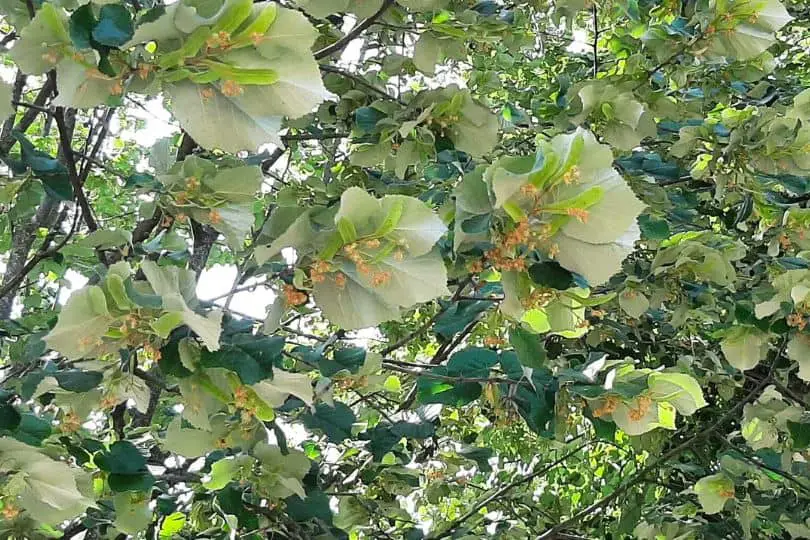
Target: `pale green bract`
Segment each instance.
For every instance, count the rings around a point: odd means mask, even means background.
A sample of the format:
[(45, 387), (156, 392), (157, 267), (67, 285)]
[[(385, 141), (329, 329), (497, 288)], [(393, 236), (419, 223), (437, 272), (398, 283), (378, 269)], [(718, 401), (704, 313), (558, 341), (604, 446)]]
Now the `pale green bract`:
[(720, 473), (702, 478), (694, 485), (694, 492), (698, 495), (698, 500), (704, 513), (709, 514), (715, 514), (721, 512), (727, 501), (735, 497), (734, 482), (727, 475)]
[(779, 452), (789, 448), (788, 427), (788, 422), (799, 422), (802, 416), (802, 409), (785, 401), (781, 393), (773, 386), (768, 386), (754, 403), (747, 403), (743, 410), (743, 417), (741, 423), (741, 433), (748, 446), (755, 451), (766, 449), (772, 449)]
[(59, 93), (54, 104), (68, 107), (87, 108), (99, 105), (122, 93), (126, 86), (153, 94), (162, 88), (170, 99), (173, 113), (184, 129), (203, 147), (234, 152), (256, 149), (267, 142), (282, 146), (279, 134), (283, 118), (298, 118), (308, 113), (330, 95), (323, 86), (319, 69), (311, 50), (318, 33), (302, 13), (267, 2), (253, 3), (248, 0), (231, 0), (209, 3), (186, 0), (169, 6), (159, 18), (139, 26), (125, 49), (155, 41), (157, 48), (155, 55), (147, 55), (148, 64), (142, 64), (134, 77), (129, 69), (117, 77), (104, 76), (97, 68), (96, 51), (76, 50), (68, 32), (68, 19), (63, 10), (46, 3), (22, 32), (10, 55), (25, 73), (41, 74), (56, 66)]
[(359, 187), (351, 187), (342, 193), (340, 205), (334, 217), (335, 228), (316, 231), (311, 224), (312, 212), (305, 212), (269, 245), (256, 250), (257, 260), (261, 263), (277, 255), (285, 248), (296, 248), (300, 261), (320, 252), (318, 258), (329, 267), (323, 279), (314, 281), (313, 289), (315, 301), (330, 321), (345, 329), (357, 329), (399, 318), (401, 309), (447, 294), (446, 282), (447, 272), (440, 254), (433, 247), (446, 231), (446, 227), (439, 217), (420, 200), (407, 196), (390, 195), (377, 199)]
[(777, 0), (749, 0), (740, 2), (725, 2), (717, 4), (726, 6), (726, 11), (717, 10), (716, 16), (722, 17), (727, 13), (731, 16), (743, 20), (728, 31), (719, 31), (712, 36), (709, 54), (739, 60), (748, 60), (762, 53), (777, 41), (774, 34), (793, 19), (789, 14), (782, 3)]
[(189, 156), (182, 162), (175, 164), (167, 174), (158, 177), (159, 181), (164, 185), (172, 196), (165, 206), (173, 215), (184, 214), (201, 223), (210, 225), (225, 236), (230, 246), (237, 250), (241, 248), (244, 241), (254, 224), (253, 207), (256, 193), (259, 189), (263, 178), (260, 168), (256, 166), (218, 167), (212, 162), (196, 156)]
[(726, 360), (733, 366), (742, 371), (753, 369), (758, 363), (764, 359), (769, 347), (769, 338), (768, 334), (754, 327), (739, 326), (730, 329), (721, 343), (721, 347)]
[(65, 12), (60, 8), (50, 3), (44, 3), (29, 24), (22, 29), (20, 36), (9, 53), (10, 58), (17, 64), (24, 73), (35, 75), (42, 74), (51, 69), (66, 55), (67, 48), (71, 46), (71, 41), (67, 30), (68, 18)]
[[(223, 76), (221, 81), (199, 84), (187, 79), (165, 85), (172, 102), (173, 112), (181, 124), (200, 145), (207, 148), (220, 148), (226, 151), (254, 150), (263, 144), (272, 143), (281, 146), (282, 142), (278, 134), (283, 117), (298, 118), (308, 113), (329, 95), (322, 83), (318, 66), (310, 50), (318, 33), (302, 13), (284, 8), (277, 8), (272, 24), (262, 32), (264, 37), (248, 36), (254, 45), (237, 49), (223, 55), (220, 60), (228, 65), (240, 69), (275, 73), (273, 79), (263, 84), (234, 76), (235, 86)], [(132, 43), (169, 38), (168, 21), (173, 20), (177, 28), (175, 37), (183, 40), (204, 21), (188, 22), (187, 10), (169, 10), (159, 19), (149, 24), (148, 31), (137, 31)], [(262, 15), (263, 10), (276, 9), (273, 3), (261, 2), (253, 5), (251, 14), (243, 24), (248, 26)]]
[(12, 99), (12, 87), (7, 83), (0, 81), (0, 118), (6, 118), (15, 112), (15, 110), (11, 103)]
[(634, 98), (631, 85), (627, 90), (612, 84), (601, 82), (592, 82), (583, 86), (577, 94), (582, 104), (582, 111), (571, 119), (576, 123), (581, 124), (590, 116), (594, 116), (605, 121), (606, 125), (602, 131), (606, 141), (620, 150), (631, 150), (639, 145), (644, 138), (655, 137), (657, 130), (653, 115), (639, 102)]
[[(221, 328), (222, 312), (216, 309), (204, 316), (195, 312), (190, 306), (196, 306), (195, 286), (196, 280), (193, 272), (175, 267), (160, 267), (152, 261), (147, 261), (141, 266), (148, 282), (132, 281), (132, 269), (123, 261), (111, 266), (105, 279), (98, 285), (90, 285), (73, 293), (61, 311), (56, 325), (44, 339), (49, 347), (71, 360), (100, 357), (115, 353), (126, 344), (157, 348), (173, 329), (185, 323), (194, 331), (209, 350), (218, 350)], [(130, 328), (135, 312), (149, 319), (148, 329), (138, 317), (137, 327)]]
[(452, 141), (456, 149), (476, 156), (482, 156), (490, 152), (498, 142), (499, 121), (492, 111), (472, 98), (471, 93), (453, 84), (444, 88), (420, 93), (408, 106), (415, 111), (431, 111), (428, 115), (420, 114), (416, 122), (404, 122), (401, 135), (407, 125), (407, 132), (429, 119), (442, 123), (445, 136)]
[(79, 490), (77, 481), (82, 473), (78, 470), (71, 469), (66, 463), (54, 460), (41, 453), (35, 448), (8, 437), (1, 437), (0, 442), (0, 473), (9, 474), (9, 479), (5, 485), (3, 495), (17, 501), (22, 509), (34, 519), (44, 524), (57, 525), (63, 521), (80, 515), (89, 506), (95, 506), (94, 502), (86, 497)]
[[(609, 147), (599, 144), (590, 132), (579, 129), (571, 134), (557, 136), (542, 147), (536, 158), (503, 158), (492, 165), (485, 173), (485, 179), (490, 187), (494, 209), (507, 212), (513, 220), (529, 219), (529, 227), (546, 243), (546, 247), (562, 266), (583, 276), (592, 285), (602, 284), (620, 269), (622, 260), (632, 251), (634, 243), (640, 235), (636, 219), (644, 207), (620, 175), (612, 166), (613, 157)], [(533, 186), (533, 193), (527, 194), (524, 190), (527, 185)]]

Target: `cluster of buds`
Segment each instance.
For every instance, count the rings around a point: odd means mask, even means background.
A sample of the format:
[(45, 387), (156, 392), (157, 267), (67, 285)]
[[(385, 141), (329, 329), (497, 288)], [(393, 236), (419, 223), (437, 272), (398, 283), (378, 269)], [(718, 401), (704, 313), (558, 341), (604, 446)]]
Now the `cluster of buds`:
[(795, 312), (788, 315), (787, 319), (786, 319), (788, 326), (797, 328), (798, 330), (803, 331), (806, 327), (808, 323), (807, 317), (803, 314), (799, 312)]
[(587, 223), (589, 217), (589, 213), (587, 210), (579, 208), (569, 208), (565, 210), (567, 214), (577, 219), (583, 223)]
[(614, 413), (620, 401), (618, 397), (611, 395), (606, 397), (601, 406), (600, 406), (592, 410), (594, 417), (600, 418), (608, 415)]
[(99, 338), (94, 338), (90, 336), (84, 336), (79, 339), (79, 345), (83, 348), (99, 347), (103, 345), (103, 341)]
[(447, 128), (451, 123), (457, 123), (461, 118), (457, 115), (449, 115), (445, 117), (435, 118), (431, 117), (428, 121), (428, 124), (436, 124), (443, 130)]
[(203, 101), (203, 102), (207, 102), (215, 96), (215, 93), (213, 89), (209, 87), (206, 87), (201, 90), (200, 94)]
[(640, 421), (648, 412), (653, 401), (649, 396), (644, 395), (637, 397), (637, 407), (631, 408), (629, 411), (629, 418), (633, 421)]
[(213, 225), (217, 225), (221, 223), (222, 223), (222, 219), (221, 214), (215, 209), (211, 209), (208, 214), (208, 218), (211, 224)]
[(564, 173), (562, 178), (564, 183), (569, 185), (578, 182), (581, 176), (580, 168), (575, 165), (570, 168)]
[(142, 63), (138, 65), (136, 72), (138, 77), (142, 80), (146, 80), (154, 67), (153, 65), (146, 63)]
[(20, 514), (20, 510), (7, 499), (3, 501), (3, 507), (0, 513), (6, 520), (12, 520), (16, 518)]
[(228, 49), (231, 45), (231, 34), (225, 31), (221, 31), (217, 33), (210, 36), (206, 41), (206, 47), (210, 49)]
[(149, 331), (148, 323), (139, 316), (138, 312), (131, 312), (124, 318), (119, 330), (122, 336), (129, 346), (135, 346), (140, 345), (146, 341)]
[[(370, 279), (372, 286), (379, 287), (389, 283), (392, 278), (392, 273), (382, 270), (374, 270), (362, 253), (358, 242), (354, 242), (344, 246), (343, 251), (346, 257), (354, 263), (358, 272)], [(363, 246), (370, 249), (377, 249), (382, 245), (379, 239), (370, 239), (362, 242)], [(398, 260), (404, 259), (404, 252), (397, 250), (394, 253), (394, 258)], [(345, 286), (345, 275), (343, 282)]]
[(81, 428), (81, 420), (75, 412), (69, 411), (64, 414), (59, 427), (62, 433), (73, 433), (77, 431)]
[(60, 57), (55, 50), (52, 48), (46, 52), (41, 55), (42, 60), (49, 64), (54, 65), (59, 62)]
[(502, 249), (499, 246), (485, 252), (485, 257), (492, 265), (492, 266), (500, 271), (525, 271), (527, 266), (525, 256), (512, 257), (504, 254)]
[(550, 301), (554, 299), (555, 295), (552, 291), (545, 289), (535, 289), (526, 297), (521, 299), (521, 305), (526, 309), (544, 308)]
[(99, 404), (99, 406), (102, 410), (106, 410), (114, 408), (119, 402), (119, 399), (115, 395), (109, 394), (103, 397)]
[(481, 259), (477, 259), (472, 261), (467, 264), (467, 268), (470, 273), (479, 273), (483, 272), (484, 268), (484, 260)]
[(313, 283), (322, 283), (326, 281), (326, 275), (331, 271), (329, 264), (325, 261), (321, 261), (319, 260), (312, 264), (310, 268), (310, 278)]
[(286, 304), (294, 306), (298, 306), (302, 305), (306, 303), (308, 299), (306, 293), (300, 291), (293, 286), (288, 284), (286, 284), (283, 289), (283, 293), (285, 298)]
[(484, 345), (488, 347), (498, 347), (504, 345), (505, 342), (503, 338), (496, 336), (487, 336), (484, 340)]
[[(310, 279), (315, 284), (326, 282), (328, 276), (333, 271), (329, 264), (325, 261), (317, 261), (310, 266)], [(343, 289), (346, 284), (346, 275), (339, 271), (335, 271), (333, 277), (334, 283), (339, 289)]]
[(426, 478), (430, 481), (434, 481), (442, 479), (445, 475), (444, 470), (437, 468), (429, 468), (425, 474)]
[(155, 361), (159, 361), (162, 357), (162, 354), (159, 349), (155, 347), (152, 344), (148, 343), (143, 346), (143, 350), (146, 355), (151, 358)]
[(244, 92), (244, 88), (240, 84), (233, 80), (225, 80), (222, 84), (221, 90), (223, 95), (230, 97), (236, 97), (242, 95)]

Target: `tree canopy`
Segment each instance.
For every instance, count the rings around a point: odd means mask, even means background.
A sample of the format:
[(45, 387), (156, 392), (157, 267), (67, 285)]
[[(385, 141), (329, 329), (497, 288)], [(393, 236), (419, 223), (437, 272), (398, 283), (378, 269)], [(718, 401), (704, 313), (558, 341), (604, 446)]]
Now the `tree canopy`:
[(810, 4), (800, 0), (174, 0), (0, 0), (3, 70), (0, 85), (0, 264), (0, 538), (171, 539), (640, 539), (645, 540), (810, 538)]

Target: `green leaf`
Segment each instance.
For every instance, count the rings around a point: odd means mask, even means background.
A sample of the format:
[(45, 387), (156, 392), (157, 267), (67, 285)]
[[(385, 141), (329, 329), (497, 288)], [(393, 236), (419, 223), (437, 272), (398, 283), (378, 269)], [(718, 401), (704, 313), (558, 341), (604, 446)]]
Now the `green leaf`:
[(544, 261), (546, 262), (537, 263), (528, 268), (528, 273), (534, 283), (541, 286), (561, 290), (566, 290), (575, 286), (573, 275), (558, 263), (554, 261)]
[(206, 431), (186, 428), (182, 428), (182, 423), (180, 417), (176, 417), (170, 424), (162, 444), (164, 448), (171, 452), (187, 458), (195, 458), (206, 454), (215, 448), (216, 441), (213, 434)]
[(174, 512), (164, 518), (160, 528), (159, 537), (168, 539), (172, 538), (183, 530), (186, 523), (186, 515), (180, 512)]
[(301, 418), (305, 426), (310, 429), (315, 429), (323, 432), (331, 442), (337, 443), (352, 437), (352, 427), (357, 420), (351, 409), (343, 403), (335, 402), (334, 407), (324, 404), (320, 404), (316, 405), (314, 413), (305, 413)]
[(129, 231), (118, 229), (108, 229), (104, 230), (98, 230), (91, 233), (81, 240), (81, 244), (90, 247), (106, 249), (113, 248), (119, 246), (130, 244), (132, 240), (132, 236)]
[(100, 384), (103, 379), (103, 373), (92, 371), (70, 370), (55, 373), (54, 376), (58, 382), (60, 387), (70, 392), (86, 392), (95, 388)]
[(113, 499), (115, 511), (115, 527), (124, 533), (136, 536), (148, 527), (152, 520), (152, 512), (149, 506), (149, 497), (144, 497), (139, 494), (125, 492), (116, 494)]
[(366, 350), (359, 347), (347, 347), (335, 351), (332, 360), (322, 358), (318, 364), (319, 369), (324, 377), (331, 377), (337, 373), (344, 370), (352, 373), (357, 373), (360, 368), (364, 364), (366, 357)]
[(124, 6), (116, 4), (106, 4), (101, 7), (98, 23), (92, 31), (92, 35), (95, 41), (103, 45), (111, 47), (120, 47), (129, 41), (133, 37), (134, 30), (131, 16), (129, 12)]
[(10, 474), (5, 489), (14, 489), (18, 496), (19, 504), (31, 518), (42, 523), (55, 526), (66, 520), (73, 519), (94, 503), (84, 497), (77, 487), (77, 476), (69, 466), (63, 462), (53, 460), (41, 453), (37, 449), (7, 437), (0, 437), (0, 455), (4, 456), (0, 463), (0, 472)]
[(795, 450), (803, 450), (810, 447), (810, 423), (804, 423), (787, 420), (786, 425), (790, 433), (792, 440), (792, 448)]
[(527, 331), (519, 326), (517, 326), (509, 331), (509, 339), (516, 352), (518, 359), (523, 366), (530, 368), (540, 368), (545, 365), (546, 357), (546, 352), (543, 342), (536, 333)]
[(417, 395), (420, 403), (440, 403), (457, 406), (462, 406), (475, 400), (481, 395), (482, 390), (481, 383), (475, 382), (455, 382), (451, 380), (445, 380), (444, 377), (487, 378), (491, 369), (498, 361), (497, 353), (488, 349), (474, 348), (467, 348), (452, 355), (446, 366), (441, 366), (431, 369), (429, 373), (443, 377), (441, 378), (432, 378), (428, 375), (419, 377), (417, 381)]
[(626, 288), (619, 296), (619, 304), (622, 310), (631, 318), (640, 318), (650, 307), (649, 299), (642, 293), (636, 290), (628, 288)]
[(81, 56), (81, 62), (72, 57), (61, 60), (56, 67), (59, 84), (59, 95), (54, 99), (54, 104), (58, 106), (78, 108), (89, 108), (107, 103), (111, 96), (120, 94), (118, 88), (121, 84), (117, 78), (108, 76), (98, 72), (89, 71), (88, 64), (93, 65), (95, 58), (91, 52)]
[(273, 380), (265, 380), (252, 385), (251, 387), (255, 392), (259, 399), (272, 408), (276, 408), (282, 406), (289, 396), (294, 395), (310, 406), (313, 402), (314, 398), (314, 393), (310, 379), (306, 374), (293, 373), (278, 369), (273, 371)]
[(0, 82), (0, 118), (7, 118), (15, 112), (15, 109), (12, 105), (12, 86), (4, 82)]
[(806, 382), (810, 382), (810, 337), (806, 334), (798, 333), (789, 340), (786, 350), (786, 354), (789, 359), (798, 363), (799, 367), (797, 374), (799, 378)]
[[(10, 57), (20, 68), (25, 73), (34, 75), (43, 74), (56, 66), (63, 54), (64, 46), (72, 44), (67, 28), (68, 18), (63, 10), (50, 3), (43, 3), (29, 24), (23, 28), (18, 39), (9, 53)], [(60, 91), (62, 86), (60, 81)]]
[(103, 470), (110, 473), (127, 475), (130, 474), (138, 474), (146, 471), (146, 459), (134, 445), (128, 441), (118, 441), (109, 446), (108, 450), (97, 455), (94, 459), (95, 464)]
[(698, 495), (698, 499), (704, 513), (709, 514), (716, 514), (722, 511), (727, 501), (735, 497), (734, 482), (723, 473), (720, 473), (702, 478), (694, 485), (694, 491)]
[(743, 371), (752, 369), (764, 359), (769, 348), (769, 335), (754, 327), (744, 326), (735, 326), (728, 331), (721, 343), (721, 349), (727, 361), (735, 368)]
[(413, 62), (416, 68), (427, 75), (433, 76), (435, 73), (435, 67), (441, 60), (443, 55), (442, 42), (431, 31), (426, 31), (421, 34), (414, 47)]
[(48, 346), (71, 360), (76, 360), (86, 357), (92, 357), (98, 348), (98, 344), (108, 329), (113, 319), (107, 308), (105, 294), (99, 286), (89, 286), (72, 294), (60, 313), (56, 326), (44, 339)]
[(253, 384), (258, 382), (270, 375), (270, 373), (264, 371), (261, 365), (249, 354), (239, 347), (231, 344), (223, 344), (220, 349), (214, 352), (205, 350), (201, 351), (200, 362), (201, 366), (209, 368), (218, 367), (224, 368), (237, 373), (244, 384)]
[(694, 378), (687, 374), (667, 372), (655, 372), (648, 375), (648, 386), (652, 399), (658, 401), (665, 401), (673, 405), (679, 413), (688, 416), (694, 414), (697, 410), (707, 405), (700, 385)]
[(142, 269), (149, 283), (156, 294), (162, 297), (162, 307), (167, 311), (180, 313), (185, 324), (198, 335), (209, 351), (215, 351), (219, 349), (219, 339), (221, 331), (222, 312), (216, 309), (205, 316), (197, 314), (188, 306), (187, 301), (196, 300), (193, 295), (196, 280), (193, 271), (172, 267), (160, 267), (152, 261), (145, 261), (142, 265)]
[(15, 407), (9, 404), (2, 404), (0, 407), (0, 430), (7, 431), (13, 431), (17, 429), (21, 422), (22, 417)]

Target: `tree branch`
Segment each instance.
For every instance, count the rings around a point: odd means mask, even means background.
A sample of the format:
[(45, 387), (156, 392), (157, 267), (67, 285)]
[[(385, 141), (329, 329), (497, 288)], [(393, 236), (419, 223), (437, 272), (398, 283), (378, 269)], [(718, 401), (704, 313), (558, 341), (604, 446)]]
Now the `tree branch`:
[(92, 209), (84, 193), (82, 183), (78, 173), (72, 146), (72, 129), (69, 128), (65, 117), (65, 111), (63, 107), (57, 107), (54, 112), (54, 118), (56, 122), (59, 133), (61, 151), (67, 167), (69, 177), (74, 191), (74, 195), (79, 206), (82, 210), (82, 217), (91, 232), (98, 230), (98, 226), (93, 216)]
[(365, 88), (373, 92), (383, 99), (394, 101), (402, 105), (406, 105), (405, 102), (389, 94), (385, 91), (375, 86), (361, 77), (334, 66), (323, 64), (319, 66), (321, 71), (337, 74), (344, 77)]
[[(43, 106), (49, 100), (55, 89), (55, 80), (51, 77), (47, 77), (44, 83), (32, 104), (28, 104), (16, 103), (28, 109), (14, 128), (15, 131), (25, 133), (36, 118), (41, 112), (51, 112)], [(10, 133), (3, 133), (2, 141), (0, 139), (0, 154), (6, 155), (16, 141)]]
[(342, 51), (349, 43), (358, 37), (390, 8), (395, 3), (394, 0), (385, 0), (377, 12), (358, 24), (342, 38), (336, 42), (318, 51), (314, 55), (315, 59), (318, 60), (328, 57), (335, 53)]

